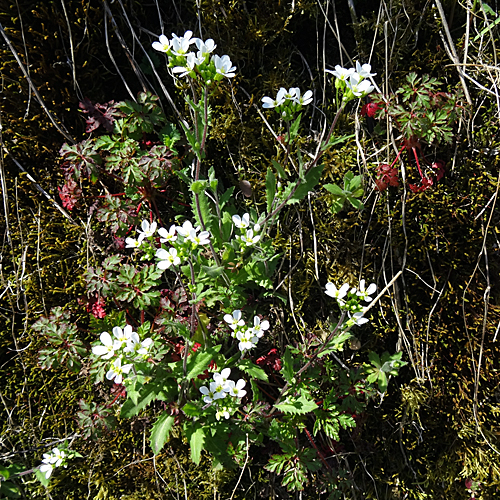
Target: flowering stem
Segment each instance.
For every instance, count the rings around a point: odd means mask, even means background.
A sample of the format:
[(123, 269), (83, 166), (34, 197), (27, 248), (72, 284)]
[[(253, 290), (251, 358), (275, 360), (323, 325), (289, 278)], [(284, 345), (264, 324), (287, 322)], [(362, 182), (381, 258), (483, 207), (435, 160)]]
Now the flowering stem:
[[(268, 221), (273, 219), (276, 214), (280, 212), (280, 211), (293, 196), (300, 185), (302, 181), (299, 178), (288, 196), (265, 218), (262, 224), (264, 226)], [(335, 116), (331, 126), (324, 144), (328, 144), (334, 129), (337, 123), (341, 113), (344, 110), (345, 104), (343, 101)], [(314, 159), (305, 171), (304, 176), (316, 165), (321, 157), (324, 150), (321, 148), (321, 144), (320, 142), (316, 156)]]

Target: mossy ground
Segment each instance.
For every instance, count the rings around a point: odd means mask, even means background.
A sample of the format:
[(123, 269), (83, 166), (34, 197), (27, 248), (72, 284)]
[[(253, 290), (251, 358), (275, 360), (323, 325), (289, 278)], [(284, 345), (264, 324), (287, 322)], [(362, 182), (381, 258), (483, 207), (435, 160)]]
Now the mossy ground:
[[(481, 499), (496, 499), (500, 480), (499, 459), (500, 370), (498, 352), (500, 312), (498, 225), (498, 105), (489, 88), (496, 88), (498, 27), (472, 42), (484, 26), (484, 14), (453, 1), (443, 5), (459, 60), (467, 59), (473, 80), (464, 80), (473, 105), (464, 96), (454, 144), (426, 150), (426, 155), (446, 161), (446, 175), (438, 185), (420, 195), (394, 188), (381, 193), (372, 189), (376, 163), (394, 158), (393, 145), (371, 135), (356, 109), (349, 109), (339, 124), (339, 134), (356, 132), (356, 137), (328, 153), (322, 183), (339, 182), (346, 171), (360, 172), (365, 178), (366, 211), (348, 210), (332, 215), (329, 194), (319, 186), (308, 202), (287, 209), (276, 237), (276, 246), (284, 253), (275, 291), (288, 299), (286, 306), (278, 299), (269, 306), (282, 325), (282, 344), (294, 341), (299, 324), (303, 334), (312, 331), (330, 315), (321, 290), (326, 281), (357, 280), (360, 273), (385, 283), (404, 266), (404, 277), (373, 313), (372, 327), (360, 331), (361, 350), (345, 352), (345, 357), (363, 359), (364, 352), (402, 349), (409, 365), (391, 385), (382, 402), (374, 402), (354, 433), (345, 433), (336, 464), (354, 474), (356, 485), (344, 498), (468, 499), (465, 479), (481, 481)], [(4, 33), (28, 74), (27, 79), (7, 44), (1, 46), (4, 230), (1, 267), (1, 299), (2, 461), (33, 468), (49, 444), (72, 435), (83, 457), (55, 477), (50, 486), (50, 498), (150, 499), (182, 495), (195, 499), (234, 498), (291, 498), (253, 454), (235, 490), (242, 469), (213, 472), (207, 457), (197, 467), (190, 463), (187, 444), (175, 437), (155, 460), (147, 444), (148, 417), (122, 423), (98, 442), (80, 440), (76, 416), (79, 398), (99, 397), (84, 375), (40, 370), (37, 353), (43, 346), (30, 326), (54, 306), (65, 306), (81, 326), (88, 320), (79, 300), (84, 293), (84, 271), (106, 254), (106, 244), (89, 245), (89, 235), (98, 228), (85, 210), (73, 212), (70, 221), (45, 198), (15, 159), (58, 204), (57, 187), (63, 181), (57, 158), (64, 131), (77, 142), (84, 137), (84, 122), (76, 110), (83, 96), (97, 102), (130, 98), (145, 87), (161, 96), (167, 114), (173, 114), (139, 44), (149, 53), (171, 96), (177, 92), (161, 61), (148, 47), (162, 27), (156, 6), (133, 2), (104, 5), (78, 1), (44, 2), (32, 0), (3, 6), (0, 15)], [(174, 2), (160, 6), (165, 35), (203, 28), (203, 38), (212, 37), (237, 66), (239, 74), (228, 91), (213, 97), (214, 117), (207, 160), (226, 187), (247, 179), (253, 187), (253, 202), (264, 205), (265, 173), (277, 148), (255, 108), (263, 95), (273, 95), (280, 86), (314, 89), (317, 106), (305, 120), (311, 136), (320, 132), (322, 112), (333, 113), (334, 92), (321, 69), (370, 56), (382, 88), (394, 91), (410, 71), (439, 77), (448, 91), (465, 93), (455, 65), (451, 63), (442, 21), (434, 4), (423, 2), (357, 2), (355, 25), (347, 2), (240, 2), (228, 1)], [(49, 498), (47, 492), (29, 475), (20, 482), (26, 498)], [(300, 498), (322, 498), (314, 483)], [(28, 79), (43, 99), (43, 107), (30, 89)], [(407, 177), (415, 177), (415, 166), (407, 163)]]

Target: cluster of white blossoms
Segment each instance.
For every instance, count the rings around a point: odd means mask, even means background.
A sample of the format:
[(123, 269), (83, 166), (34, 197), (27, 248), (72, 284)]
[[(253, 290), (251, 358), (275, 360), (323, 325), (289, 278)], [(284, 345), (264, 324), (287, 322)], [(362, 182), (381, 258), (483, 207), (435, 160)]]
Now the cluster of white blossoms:
[(61, 466), (67, 467), (66, 463), (66, 452), (62, 451), (57, 448), (54, 448), (51, 453), (43, 454), (42, 464), (40, 467), (40, 471), (45, 474), (45, 478), (49, 479), (52, 473), (54, 468)]
[(200, 227), (194, 227), (190, 221), (185, 221), (182, 226), (171, 225), (168, 230), (162, 227), (157, 230), (157, 222), (150, 223), (144, 219), (141, 224), (141, 229), (137, 230), (139, 234), (137, 239), (129, 237), (125, 239), (126, 248), (139, 248), (146, 239), (152, 244), (156, 231), (158, 233), (161, 243), (167, 243), (173, 246), (167, 249), (161, 248), (156, 250), (156, 256), (159, 260), (158, 267), (163, 270), (171, 267), (180, 265), (193, 250), (200, 245), (207, 245), (210, 241), (210, 233), (207, 231), (200, 231)]
[(158, 231), (161, 243), (168, 243), (172, 245), (168, 250), (161, 248), (156, 251), (156, 257), (160, 259), (157, 264), (160, 269), (167, 269), (173, 265), (176, 266), (180, 265), (184, 260), (197, 246), (210, 244), (210, 233), (207, 231), (200, 231), (200, 227), (193, 227), (191, 221), (185, 221), (182, 226), (178, 226), (172, 225), (168, 231), (164, 228), (160, 228)]
[(275, 99), (267, 96), (262, 98), (262, 106), (267, 109), (274, 108), (284, 120), (288, 121), (292, 120), (294, 116), (302, 107), (312, 102), (313, 93), (310, 89), (302, 95), (300, 89), (296, 87), (288, 90), (282, 87), (279, 90)]
[[(243, 389), (246, 384), (245, 380), (240, 379), (236, 382), (229, 380), (229, 377), (231, 372), (230, 368), (225, 368), (219, 374), (218, 372), (214, 373), (212, 380), (209, 384), (209, 387), (203, 386), (199, 389), (203, 396), (203, 402), (210, 404), (227, 397), (228, 395), (239, 399), (246, 395), (246, 390)], [(229, 416), (230, 405), (224, 406), (218, 404), (218, 411), (216, 416), (219, 421), (221, 416), (228, 420)]]
[(250, 227), (250, 217), (248, 213), (246, 213), (241, 217), (238, 215), (233, 215), (232, 217), (233, 223), (236, 228), (240, 229), (241, 234), (234, 236), (240, 245), (240, 249), (243, 251), (247, 247), (252, 246), (257, 243), (261, 239), (261, 235), (257, 234), (260, 230), (260, 224), (255, 223), (252, 230)]
[[(228, 55), (219, 56), (215, 54), (211, 55), (216, 47), (216, 45), (213, 39), (203, 40), (192, 36), (192, 31), (186, 31), (184, 35), (180, 37), (173, 33), (171, 41), (164, 35), (160, 35), (159, 40), (153, 43), (152, 47), (156, 50), (164, 53), (168, 56), (169, 66), (174, 74), (178, 74), (179, 77), (189, 76), (193, 78), (200, 75), (207, 84), (220, 80), (224, 77), (230, 78), (234, 77), (236, 68), (232, 63)], [(193, 43), (198, 50), (189, 51)]]
[(127, 237), (125, 240), (126, 248), (139, 248), (145, 239), (150, 239), (153, 237), (157, 227), (157, 223), (155, 222), (150, 223), (146, 220), (143, 220), (141, 224), (141, 230), (138, 229), (139, 236), (137, 238)]
[(361, 279), (358, 288), (352, 287), (347, 283), (343, 284), (339, 289), (332, 283), (328, 282), (325, 287), (326, 288), (325, 293), (331, 297), (336, 299), (341, 310), (346, 310), (353, 324), (360, 326), (368, 322), (369, 320), (363, 317), (365, 312), (364, 308), (359, 302), (363, 300), (370, 303), (372, 299), (371, 295), (378, 289), (374, 283), (370, 284), (365, 290), (365, 280)]
[[(118, 326), (114, 327), (112, 331), (114, 338), (107, 332), (102, 332), (100, 336), (101, 345), (94, 346), (91, 352), (107, 361), (114, 357), (110, 368), (106, 375), (107, 380), (113, 380), (117, 384), (121, 384), (123, 380), (123, 376), (129, 373), (134, 364), (133, 362), (144, 361), (150, 356), (149, 349), (153, 345), (153, 341), (150, 337), (141, 342), (138, 334), (132, 331), (132, 327), (128, 325), (123, 329)], [(132, 362), (122, 364), (124, 360)]]
[(262, 321), (258, 316), (254, 316), (253, 327), (247, 326), (242, 318), (241, 310), (235, 310), (231, 315), (227, 313), (224, 317), (225, 322), (229, 325), (232, 331), (232, 336), (239, 341), (239, 350), (244, 352), (253, 348), (257, 345), (259, 339), (263, 336), (265, 331), (269, 329), (270, 325), (267, 320)]
[(361, 65), (359, 62), (356, 62), (356, 68), (352, 68), (346, 69), (337, 64), (334, 70), (324, 70), (332, 74), (336, 77), (335, 85), (337, 89), (343, 91), (343, 101), (349, 101), (355, 98), (359, 98), (364, 97), (374, 90), (374, 86), (370, 83), (368, 79), (376, 75), (376, 73), (371, 73), (371, 64), (365, 64)]

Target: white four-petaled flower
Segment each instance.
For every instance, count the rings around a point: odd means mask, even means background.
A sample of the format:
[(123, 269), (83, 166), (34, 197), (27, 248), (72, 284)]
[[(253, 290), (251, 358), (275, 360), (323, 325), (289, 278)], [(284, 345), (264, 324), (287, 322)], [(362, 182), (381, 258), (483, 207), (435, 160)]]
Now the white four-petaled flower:
[(352, 92), (356, 97), (363, 97), (370, 93), (374, 88), (368, 80), (362, 79), (356, 72), (350, 76), (348, 81), (346, 82), (347, 86)]
[(234, 77), (235, 75), (234, 71), (236, 70), (236, 66), (232, 66), (232, 63), (228, 55), (223, 55), (221, 58), (217, 55), (212, 56), (212, 61), (214, 62), (215, 68), (217, 73), (223, 76), (230, 78)]
[(178, 37), (176, 34), (172, 33), (171, 47), (172, 51), (175, 55), (185, 55), (188, 50), (190, 45), (195, 42), (195, 39), (191, 39), (193, 32), (189, 30), (185, 32), (184, 37)]
[(157, 223), (152, 221), (151, 225), (147, 220), (143, 220), (141, 224), (142, 231), (138, 229), (139, 235), (138, 239), (139, 245), (146, 238), (152, 237), (156, 231)]
[(125, 240), (126, 246), (124, 247), (129, 248), (136, 248), (140, 247), (142, 240), (140, 241), (136, 239), (131, 237), (127, 237)]
[(241, 310), (236, 310), (231, 314), (233, 315), (227, 314), (224, 316), (224, 320), (229, 324), (230, 328), (234, 330), (239, 326), (243, 326), (244, 324), (244, 320), (242, 319), (242, 315)]
[(250, 214), (246, 213), (241, 217), (238, 215), (233, 215), (232, 218), (234, 224), (237, 228), (244, 229), (248, 228), (250, 223), (249, 215)]
[(229, 391), (228, 391), (231, 396), (241, 398), (245, 395), (247, 391), (242, 389), (244, 388), (246, 384), (245, 380), (241, 379), (239, 379), (236, 383), (233, 381), (229, 380), (228, 382), (230, 389)]
[(236, 334), (236, 338), (240, 341), (238, 346), (240, 351), (245, 352), (243, 351), (249, 350), (253, 348), (257, 345), (258, 341), (258, 337), (253, 333), (252, 328), (245, 331), (240, 330)]
[(157, 41), (153, 42), (152, 46), (155, 50), (163, 52), (167, 52), (170, 48), (170, 43), (168, 39), (165, 35), (160, 35), (159, 40), (160, 41)]
[(123, 374), (128, 374), (133, 366), (133, 364), (126, 364), (122, 366), (122, 362), (119, 356), (113, 363), (109, 371), (107, 372), (106, 377), (109, 380), (113, 380), (117, 384), (121, 384), (123, 379)]
[(334, 70), (330, 70), (326, 69), (325, 71), (330, 73), (332, 74), (341, 81), (346, 82), (349, 77), (355, 73), (355, 69), (351, 68), (347, 69), (340, 66), (341, 65), (336, 65)]
[(361, 299), (367, 301), (365, 302), (369, 302), (373, 300), (370, 296), (371, 295), (375, 292), (377, 287), (374, 283), (370, 284), (366, 290), (365, 289), (365, 281), (363, 278), (360, 282), (359, 286), (359, 290), (355, 292), (357, 296)]
[(157, 264), (159, 269), (168, 269), (172, 265), (176, 266), (180, 265), (181, 261), (177, 254), (177, 250), (175, 248), (171, 247), (168, 251), (161, 248), (156, 251), (156, 256), (161, 260)]
[(264, 331), (268, 330), (270, 325), (269, 321), (265, 320), (261, 322), (260, 318), (256, 315), (254, 318), (254, 326), (250, 329), (256, 337), (260, 338), (264, 335)]
[(333, 283), (329, 282), (330, 283), (327, 283), (325, 287), (326, 289), (325, 293), (331, 297), (341, 301), (346, 295), (350, 287), (348, 283), (343, 284), (341, 288), (337, 289), (335, 285)]
[(365, 64), (361, 65), (357, 60), (356, 65), (356, 72), (360, 77), (364, 78), (368, 78), (376, 75), (376, 73), (371, 73), (371, 65), (369, 64)]
[(162, 243), (167, 243), (167, 242), (171, 243), (177, 240), (176, 231), (176, 227), (175, 225), (171, 225), (170, 229), (168, 231), (164, 228), (163, 227), (158, 230), (158, 234), (160, 235), (160, 242)]
[(102, 332), (100, 336), (100, 340), (103, 345), (101, 346), (96, 346), (92, 348), (92, 351), (95, 355), (100, 356), (104, 359), (109, 359), (113, 357), (115, 353), (115, 350), (120, 347), (113, 340), (108, 332)]

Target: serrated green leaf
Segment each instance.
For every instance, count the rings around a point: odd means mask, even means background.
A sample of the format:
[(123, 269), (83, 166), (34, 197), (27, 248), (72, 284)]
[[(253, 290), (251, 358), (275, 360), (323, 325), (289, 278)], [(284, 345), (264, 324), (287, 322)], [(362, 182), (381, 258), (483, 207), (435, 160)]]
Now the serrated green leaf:
[(307, 399), (303, 393), (300, 398), (295, 400), (296, 401), (291, 400), (275, 405), (277, 409), (286, 413), (295, 414), (303, 414), (308, 413), (318, 408), (317, 404), (313, 401)]
[(171, 429), (175, 421), (175, 417), (164, 412), (158, 419), (153, 426), (151, 433), (151, 447), (155, 455), (159, 453), (165, 444), (168, 439)]
[(242, 359), (238, 364), (238, 368), (240, 369), (252, 377), (256, 379), (268, 382), (268, 377), (264, 370), (258, 366), (248, 359)]

